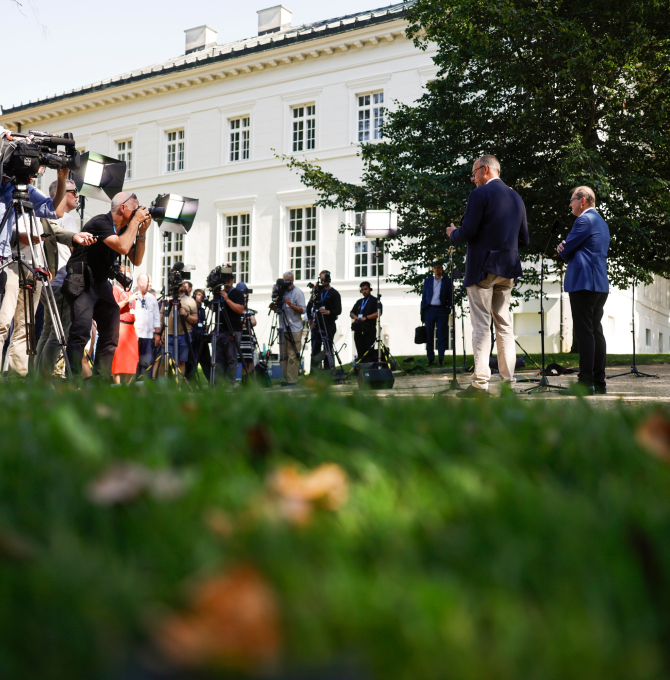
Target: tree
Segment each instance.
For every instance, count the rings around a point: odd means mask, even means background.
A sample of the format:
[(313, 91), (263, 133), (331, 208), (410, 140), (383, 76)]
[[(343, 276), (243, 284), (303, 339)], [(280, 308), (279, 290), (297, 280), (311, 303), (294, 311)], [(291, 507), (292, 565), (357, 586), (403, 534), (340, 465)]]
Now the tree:
[[(624, 3), (598, 0), (417, 0), (408, 10), (408, 35), (420, 49), (436, 43), (439, 74), (416, 104), (400, 105), (386, 116), (383, 141), (360, 146), (363, 168), (361, 186), (343, 182), (314, 163), (293, 158), (287, 163), (301, 174), (303, 183), (320, 191), (320, 206), (353, 210), (395, 206), (401, 227), (393, 256), (404, 264), (398, 282), (417, 285), (428, 263), (444, 257), (448, 245), (444, 223), (461, 217), (470, 189), (471, 162), (484, 153), (494, 153), (502, 163), (502, 178), (522, 195), (527, 209), (532, 242), (522, 256), (534, 261), (545, 248), (553, 221), (560, 218), (562, 236), (566, 235), (573, 221), (567, 206), (572, 188), (583, 183), (595, 189), (600, 209), (612, 232), (609, 265), (611, 283), (624, 287), (633, 279), (650, 281), (650, 273), (670, 277), (670, 160), (668, 136), (670, 129), (670, 1), (654, 0)], [(538, 273), (530, 267), (523, 280), (533, 283)]]

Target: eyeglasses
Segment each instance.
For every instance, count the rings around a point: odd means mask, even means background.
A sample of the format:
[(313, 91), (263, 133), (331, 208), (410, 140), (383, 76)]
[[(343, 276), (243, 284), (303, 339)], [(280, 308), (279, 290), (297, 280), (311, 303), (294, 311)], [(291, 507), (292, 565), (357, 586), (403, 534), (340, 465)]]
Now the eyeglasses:
[(471, 179), (474, 179), (476, 171), (487, 166), (483, 165), (481, 166), (479, 166), (472, 171), (471, 175)]
[(75, 190), (66, 190), (66, 193), (72, 193), (76, 196), (78, 196), (78, 190), (74, 189)]
[(137, 200), (137, 196), (133, 193), (131, 193), (131, 195), (126, 199), (124, 201), (122, 205), (133, 199)]
[(577, 200), (581, 200), (582, 197), (572, 197), (569, 202), (569, 206), (573, 201)]

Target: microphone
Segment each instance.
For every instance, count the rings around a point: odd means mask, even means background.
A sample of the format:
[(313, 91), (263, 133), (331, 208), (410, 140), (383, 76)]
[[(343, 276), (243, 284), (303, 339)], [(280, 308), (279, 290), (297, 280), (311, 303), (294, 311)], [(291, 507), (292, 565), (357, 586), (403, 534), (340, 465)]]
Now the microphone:
[(560, 225), (560, 221), (557, 219), (556, 219), (553, 224), (551, 229), (551, 233), (554, 234), (559, 230)]

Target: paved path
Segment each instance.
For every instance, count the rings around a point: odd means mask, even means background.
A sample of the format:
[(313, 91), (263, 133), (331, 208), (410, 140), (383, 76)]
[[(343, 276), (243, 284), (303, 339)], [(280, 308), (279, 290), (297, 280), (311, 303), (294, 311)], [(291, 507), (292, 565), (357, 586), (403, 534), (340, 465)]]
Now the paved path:
[[(642, 378), (631, 375), (622, 376), (608, 381), (608, 394), (585, 397), (591, 401), (614, 404), (622, 400), (627, 403), (670, 402), (670, 363), (650, 366), (637, 366), (640, 371), (660, 376), (657, 378)], [(397, 375), (394, 387), (388, 390), (369, 390), (370, 394), (380, 397), (395, 397), (418, 396), (430, 398), (440, 394), (449, 387), (451, 372), (444, 369), (432, 371), (429, 375), (415, 376), (407, 376)], [(535, 384), (518, 382), (514, 390), (520, 398), (531, 400), (556, 400), (577, 399), (566, 391), (552, 391), (541, 393), (528, 394), (523, 391)], [(347, 384), (333, 386), (333, 392), (344, 394), (348, 394), (359, 390), (355, 377), (351, 376)], [(576, 375), (549, 378), (550, 384), (568, 387), (576, 382)], [(499, 395), (501, 382), (499, 375), (494, 375), (491, 382), (491, 394)], [(607, 375), (612, 376), (627, 372), (630, 367), (614, 367), (607, 369)], [(469, 375), (458, 373), (457, 378), (461, 387), (467, 387), (470, 383)], [(531, 378), (537, 376), (537, 371), (523, 371), (518, 374), (517, 378)], [(451, 396), (455, 393), (447, 393), (445, 397)]]

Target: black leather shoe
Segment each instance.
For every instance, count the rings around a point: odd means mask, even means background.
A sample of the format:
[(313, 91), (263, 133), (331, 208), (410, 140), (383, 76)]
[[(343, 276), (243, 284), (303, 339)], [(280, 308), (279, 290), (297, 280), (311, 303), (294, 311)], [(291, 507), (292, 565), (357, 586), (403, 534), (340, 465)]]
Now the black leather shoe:
[(439, 359), (438, 364), (440, 367), (444, 366), (444, 361)]
[(577, 381), (574, 386), (577, 393), (588, 396), (595, 394), (595, 388), (593, 383), (582, 381)]
[(429, 360), (426, 365), (427, 367), (434, 366), (435, 364), (435, 359), (431, 359), (433, 360)]
[(607, 387), (606, 383), (595, 383), (594, 386), (594, 393), (597, 395), (602, 395), (607, 394)]
[(463, 391), (456, 394), (457, 398), (468, 399), (486, 398), (490, 397), (488, 390), (477, 388), (471, 385)]

